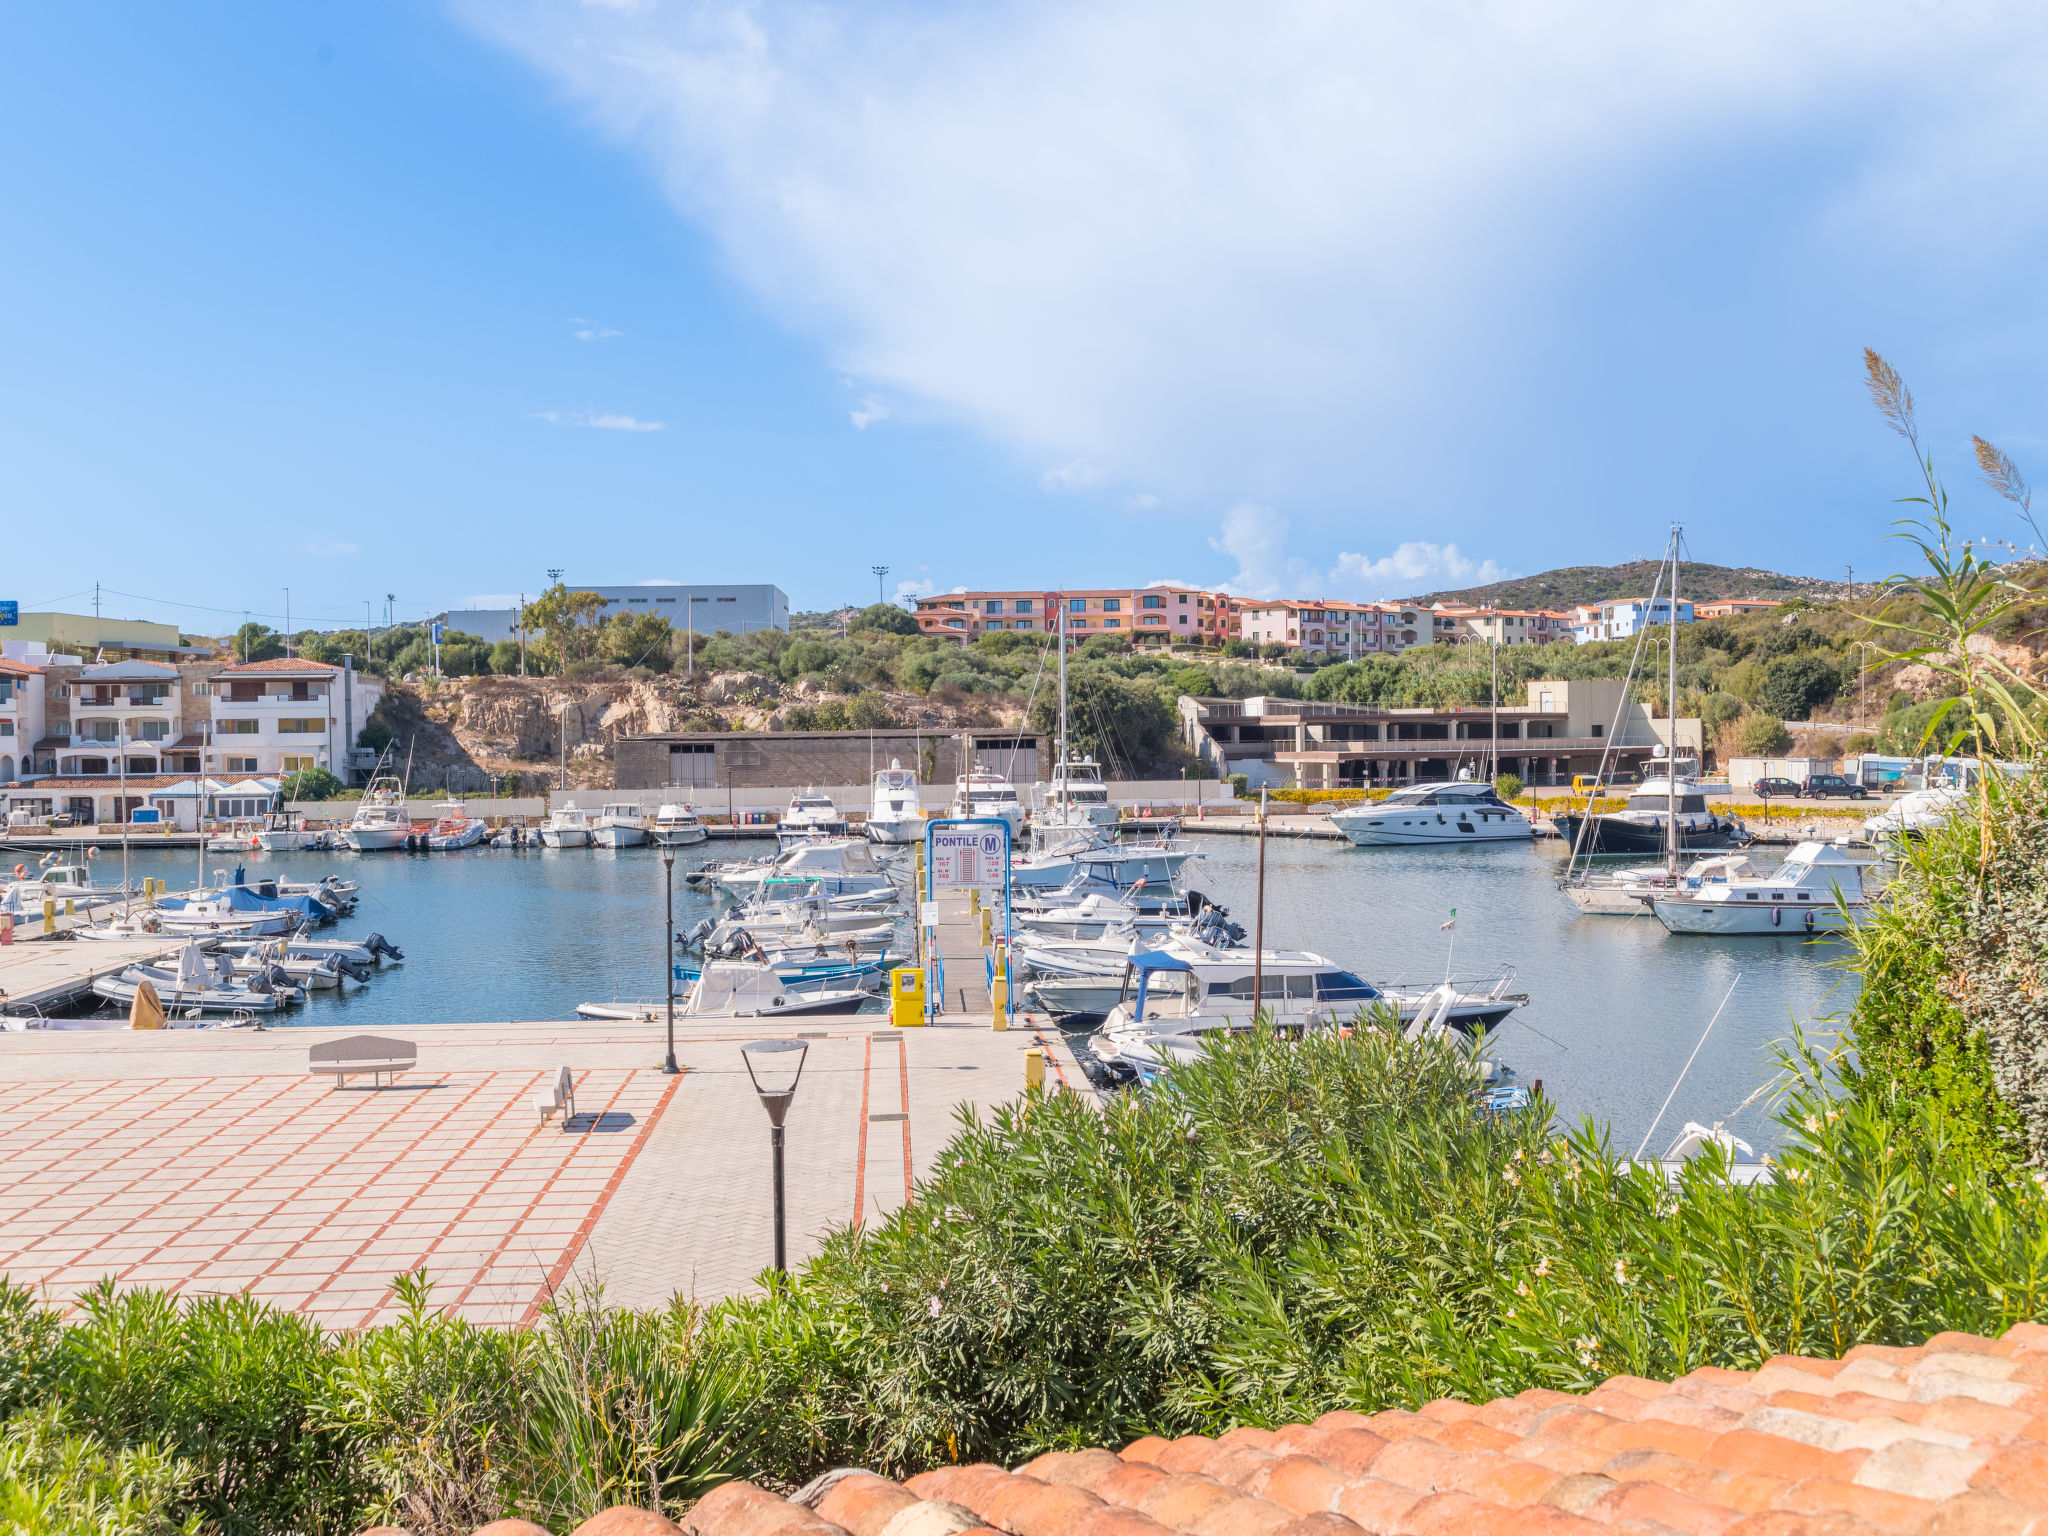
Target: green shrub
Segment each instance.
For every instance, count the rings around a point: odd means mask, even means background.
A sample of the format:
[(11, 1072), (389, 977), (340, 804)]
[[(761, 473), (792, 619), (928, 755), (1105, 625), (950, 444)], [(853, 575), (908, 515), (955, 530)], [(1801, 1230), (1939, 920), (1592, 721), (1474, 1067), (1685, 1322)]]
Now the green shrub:
[(1791, 738), (1782, 721), (1768, 714), (1755, 714), (1743, 720), (1739, 739), (1743, 750), (1747, 755), (1765, 757), (1783, 756), (1791, 747)]
[(13, 1536), (201, 1536), (208, 1526), (200, 1513), (176, 1514), (196, 1474), (191, 1464), (168, 1456), (152, 1443), (113, 1449), (95, 1436), (71, 1431), (55, 1407), (9, 1419), (0, 1430), (0, 1528)]
[(1503, 773), (1496, 776), (1494, 786), (1496, 793), (1504, 800), (1513, 801), (1523, 793), (1525, 787), (1523, 781), (1516, 775)]
[(321, 801), (334, 799), (344, 794), (347, 787), (339, 777), (325, 769), (315, 768), (298, 771), (286, 776), (282, 782), (280, 794), (285, 801)]
[(878, 603), (866, 607), (850, 620), (849, 631), (870, 630), (909, 636), (920, 633), (920, 626), (913, 615), (892, 604)]
[(1813, 709), (1829, 702), (1836, 696), (1841, 684), (1841, 671), (1834, 662), (1820, 655), (1809, 652), (1779, 657), (1767, 664), (1760, 704), (1781, 719), (1806, 720)]

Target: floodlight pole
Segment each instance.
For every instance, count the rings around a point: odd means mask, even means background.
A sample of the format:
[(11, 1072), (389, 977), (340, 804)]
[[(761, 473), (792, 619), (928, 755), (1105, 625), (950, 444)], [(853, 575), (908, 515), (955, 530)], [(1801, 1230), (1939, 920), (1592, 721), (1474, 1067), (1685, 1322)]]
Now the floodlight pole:
[[(743, 1062), (771, 1123), (772, 1183), (774, 1232), (773, 1267), (777, 1274), (786, 1274), (785, 1130), (784, 1122), (798, 1086), (808, 1046), (795, 1040), (765, 1040), (751, 1042), (741, 1047)], [(789, 1075), (786, 1085), (772, 1074), (780, 1069), (776, 1062), (792, 1049), (798, 1052), (794, 1071)], [(757, 1054), (771, 1072), (771, 1086), (763, 1088), (754, 1066)]]

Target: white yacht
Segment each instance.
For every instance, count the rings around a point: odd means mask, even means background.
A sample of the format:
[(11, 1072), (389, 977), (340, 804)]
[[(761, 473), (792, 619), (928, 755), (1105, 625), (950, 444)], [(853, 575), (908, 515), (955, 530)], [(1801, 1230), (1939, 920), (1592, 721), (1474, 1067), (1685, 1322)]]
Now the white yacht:
[[(772, 967), (759, 961), (723, 960), (708, 963), (676, 1007), (678, 1019), (764, 1018), (785, 1015), (855, 1013), (871, 994), (854, 983), (834, 978), (821, 982), (793, 982), (778, 975)], [(575, 1011), (584, 1018), (649, 1021), (663, 1017), (666, 1004), (642, 1003), (581, 1004)]]
[(1115, 825), (1119, 819), (1117, 809), (1111, 805), (1100, 765), (1088, 756), (1068, 756), (1055, 765), (1052, 778), (1042, 791), (1039, 808), (1034, 814), (1034, 825), (1041, 829), (1066, 828), (1087, 830), (1095, 827)]
[(1652, 900), (1656, 916), (1674, 933), (1733, 935), (1801, 934), (1843, 931), (1861, 918), (1867, 903), (1862, 880), (1862, 866), (1838, 846), (1812, 841), (1797, 845), (1781, 867), (1768, 874), (1745, 873), (1699, 883)]
[(919, 804), (919, 787), (915, 771), (903, 768), (898, 759), (892, 759), (889, 768), (876, 772), (873, 784), (873, 800), (864, 828), (870, 842), (885, 845), (911, 844), (921, 839), (924, 821)]
[(1921, 835), (1944, 822), (1957, 811), (1970, 803), (1971, 791), (1954, 784), (1942, 784), (1908, 792), (1892, 805), (1867, 819), (1863, 825), (1864, 835), (1872, 841), (1901, 836), (1910, 837)]
[(815, 887), (819, 893), (828, 896), (893, 895), (895, 889), (887, 874), (877, 865), (867, 843), (850, 838), (798, 842), (769, 860), (706, 871), (704, 876), (740, 900), (768, 890), (799, 891)]
[(659, 807), (650, 830), (652, 841), (662, 847), (692, 846), (708, 841), (709, 831), (689, 804), (665, 803)]
[(1017, 891), (1058, 889), (1084, 870), (1104, 887), (1124, 890), (1144, 881), (1148, 888), (1163, 891), (1178, 890), (1178, 878), (1185, 862), (1202, 854), (1173, 840), (1155, 839), (1118, 841), (1108, 831), (1099, 829), (1095, 838), (1077, 835), (1063, 843), (1014, 856), (1011, 868), (1011, 886)]
[(956, 790), (948, 815), (956, 819), (968, 818), (999, 819), (1006, 823), (1014, 841), (1023, 826), (1025, 811), (1011, 782), (1001, 775), (984, 771), (976, 771), (956, 779)]
[(52, 852), (43, 856), (32, 875), (26, 863), (17, 863), (12, 870), (14, 880), (0, 884), (0, 905), (9, 904), (7, 910), (22, 911), (40, 907), (43, 900), (72, 901), (78, 910), (86, 910), (94, 905), (122, 899), (129, 894), (128, 889), (99, 887), (94, 882), (89, 864), (60, 864)]
[(1490, 783), (1467, 782), (1415, 786), (1398, 790), (1381, 801), (1331, 813), (1328, 821), (1358, 846), (1445, 844), (1531, 840), (1535, 834), (1532, 822), (1520, 810), (1502, 800)]
[(269, 852), (295, 852), (311, 850), (325, 835), (306, 828), (304, 812), (288, 811), (271, 813), (253, 834), (253, 844), (259, 850)]
[(1154, 949), (1132, 952), (1127, 959), (1122, 995), (1091, 1040), (1091, 1055), (1116, 1079), (1137, 1075), (1129, 1053), (1161, 1036), (1244, 1031), (1253, 1025), (1255, 966), (1260, 990), (1255, 1010), (1282, 1031), (1333, 1028), (1350, 1023), (1360, 1011), (1384, 1006), (1413, 1028), (1428, 1026), (1479, 1034), (1492, 1028), (1527, 1001), (1527, 995), (1508, 991), (1515, 973), (1505, 968), (1483, 983), (1446, 982), (1417, 990), (1376, 988), (1326, 958), (1313, 952), (1219, 947), (1177, 933)]
[(597, 847), (616, 848), (640, 846), (649, 839), (648, 818), (638, 804), (616, 803), (604, 805), (590, 826), (591, 842)]
[(1590, 915), (1641, 916), (1652, 914), (1650, 904), (1656, 897), (1699, 886), (1708, 882), (1758, 874), (1745, 853), (1716, 854), (1698, 860), (1675, 879), (1661, 864), (1587, 874), (1586, 878), (1563, 885), (1567, 897), (1581, 913)]
[(786, 850), (804, 841), (822, 838), (844, 838), (850, 831), (850, 823), (839, 812), (830, 796), (811, 787), (805, 787), (795, 793), (777, 826), (778, 845)]
[(551, 811), (547, 821), (537, 834), (543, 846), (553, 848), (577, 848), (590, 846), (592, 839), (591, 820), (588, 812), (580, 806), (564, 805)]
[(346, 845), (359, 852), (380, 851), (402, 848), (412, 830), (402, 780), (391, 775), (371, 779), (344, 835)]

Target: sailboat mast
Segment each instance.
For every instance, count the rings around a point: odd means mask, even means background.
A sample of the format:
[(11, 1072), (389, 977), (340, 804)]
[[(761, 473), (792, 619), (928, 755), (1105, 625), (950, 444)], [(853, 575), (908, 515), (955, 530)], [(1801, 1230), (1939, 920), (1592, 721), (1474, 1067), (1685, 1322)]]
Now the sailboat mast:
[(1678, 872), (1680, 837), (1677, 815), (1677, 764), (1678, 758), (1677, 715), (1677, 666), (1679, 555), (1680, 527), (1674, 524), (1671, 531), (1671, 587), (1669, 597), (1669, 665), (1668, 680), (1669, 736), (1667, 787), (1667, 818), (1669, 833), (1669, 871), (1675, 882)]
[(1066, 641), (1067, 637), (1067, 607), (1063, 597), (1056, 599), (1059, 605), (1059, 627), (1058, 632), (1059, 662), (1058, 671), (1059, 691), (1058, 736), (1056, 744), (1056, 767), (1065, 763), (1067, 757), (1068, 709)]

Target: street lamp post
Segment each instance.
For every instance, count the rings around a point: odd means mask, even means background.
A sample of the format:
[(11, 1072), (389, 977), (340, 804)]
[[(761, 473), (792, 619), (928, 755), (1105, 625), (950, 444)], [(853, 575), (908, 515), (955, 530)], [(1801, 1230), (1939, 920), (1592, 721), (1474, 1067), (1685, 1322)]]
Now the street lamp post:
[(754, 1087), (770, 1119), (773, 1175), (774, 1269), (779, 1274), (786, 1273), (784, 1167), (784, 1121), (795, 1094), (808, 1048), (805, 1042), (787, 1039), (772, 1039), (749, 1042), (742, 1047), (742, 1055)]
[(667, 993), (667, 1052), (663, 1068), (664, 1073), (675, 1075), (679, 1070), (674, 1049), (675, 1005), (675, 981), (673, 899), (673, 872), (675, 856), (672, 848), (664, 846), (661, 857), (665, 876), (666, 938), (664, 953)]

